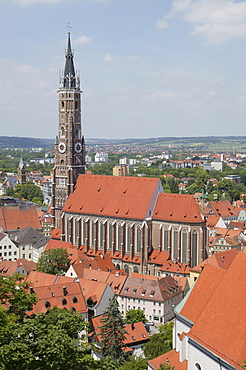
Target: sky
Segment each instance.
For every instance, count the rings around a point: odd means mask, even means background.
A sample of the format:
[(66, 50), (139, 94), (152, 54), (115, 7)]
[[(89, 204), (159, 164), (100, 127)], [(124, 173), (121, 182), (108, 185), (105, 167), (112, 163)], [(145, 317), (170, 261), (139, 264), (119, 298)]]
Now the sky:
[(65, 64), (65, 49), (67, 45), (67, 33), (70, 29), (75, 66), (80, 72), (83, 105), (82, 122), (85, 138), (99, 138), (114, 139), (183, 136), (246, 136), (246, 1), (228, 0), (0, 0), (0, 118), (1, 136), (16, 136), (55, 139), (58, 127), (58, 101), (59, 75)]

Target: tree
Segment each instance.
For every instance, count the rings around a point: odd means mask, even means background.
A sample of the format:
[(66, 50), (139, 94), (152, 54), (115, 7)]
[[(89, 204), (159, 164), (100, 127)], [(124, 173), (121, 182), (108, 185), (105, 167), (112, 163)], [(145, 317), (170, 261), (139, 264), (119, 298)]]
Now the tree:
[(110, 301), (108, 306), (104, 312), (102, 316), (103, 316), (101, 320), (102, 325), (100, 328), (100, 334), (102, 339), (101, 342), (101, 348), (103, 356), (104, 357), (110, 356), (114, 359), (120, 362), (124, 359), (124, 352), (122, 348), (124, 345), (124, 341), (126, 332), (124, 322), (119, 310), (119, 305), (115, 296), (113, 296)]
[(126, 318), (125, 323), (128, 324), (140, 322), (146, 323), (147, 321), (147, 320), (145, 316), (144, 311), (140, 309), (128, 309), (126, 313)]
[(171, 350), (172, 348), (172, 336), (173, 322), (171, 322), (160, 326), (158, 335), (157, 333), (151, 336), (149, 341), (145, 344), (143, 348), (145, 357), (149, 360), (159, 356)]
[(42, 272), (56, 275), (61, 274), (67, 271), (70, 265), (70, 262), (68, 257), (67, 250), (60, 248), (56, 248), (58, 249), (54, 249), (48, 250), (42, 253), (38, 261), (37, 266), (36, 266), (38, 271)]
[(139, 357), (131, 356), (129, 360), (130, 361), (126, 361), (117, 369), (120, 370), (146, 370), (148, 366), (147, 361), (146, 359)]
[[(38, 301), (36, 294), (32, 293), (28, 293), (28, 289), (30, 285), (26, 280), (25, 276), (18, 274), (13, 275), (15, 276), (6, 277), (0, 276), (0, 303), (2, 307), (6, 307), (9, 314), (13, 314), (13, 317), (17, 320), (22, 320), (26, 315), (25, 311), (31, 309), (33, 305)], [(4, 311), (2, 311), (2, 320), (7, 320), (6, 316), (4, 319)]]
[(90, 356), (86, 356), (87, 350), (84, 345), (78, 345), (78, 333), (87, 327), (80, 313), (75, 312), (62, 309), (55, 308), (50, 310), (46, 314), (40, 313), (34, 317), (30, 317), (25, 320), (23, 324), (15, 323), (12, 328), (11, 336), (7, 337), (0, 347), (0, 370), (7, 370), (15, 369), (22, 370), (40, 370), (44, 369), (49, 370), (61, 370), (65, 368), (80, 369), (88, 363), (93, 363), (94, 361)]
[(25, 184), (17, 184), (15, 188), (15, 189), (8, 188), (6, 191), (6, 195), (9, 195), (20, 198), (24, 198), (28, 200), (33, 201), (33, 199), (38, 199), (41, 203), (42, 205), (43, 199), (43, 194), (40, 188), (30, 181), (29, 181)]
[(161, 364), (159, 369), (162, 370), (160, 369), (165, 370), (163, 369), (168, 370), (175, 370), (175, 367), (172, 366), (168, 363), (163, 364), (165, 365)]

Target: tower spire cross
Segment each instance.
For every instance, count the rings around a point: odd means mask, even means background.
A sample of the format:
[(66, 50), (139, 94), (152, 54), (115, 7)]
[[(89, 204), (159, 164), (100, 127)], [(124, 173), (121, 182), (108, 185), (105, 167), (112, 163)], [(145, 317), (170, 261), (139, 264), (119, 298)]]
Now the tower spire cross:
[(71, 24), (69, 22), (67, 26), (66, 26), (68, 29), (68, 33), (70, 33), (70, 29), (73, 28), (69, 25)]

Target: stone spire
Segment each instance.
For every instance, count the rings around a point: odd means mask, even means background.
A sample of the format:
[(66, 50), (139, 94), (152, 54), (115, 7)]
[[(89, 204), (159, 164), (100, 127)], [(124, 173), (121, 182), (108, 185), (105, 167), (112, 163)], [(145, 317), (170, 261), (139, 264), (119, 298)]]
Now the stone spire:
[(71, 46), (70, 33), (69, 31), (68, 33), (68, 44), (66, 52), (66, 58), (64, 71), (62, 71), (62, 73), (60, 81), (60, 89), (64, 88), (67, 89), (79, 89), (80, 87), (79, 75), (75, 71), (73, 59), (73, 54)]

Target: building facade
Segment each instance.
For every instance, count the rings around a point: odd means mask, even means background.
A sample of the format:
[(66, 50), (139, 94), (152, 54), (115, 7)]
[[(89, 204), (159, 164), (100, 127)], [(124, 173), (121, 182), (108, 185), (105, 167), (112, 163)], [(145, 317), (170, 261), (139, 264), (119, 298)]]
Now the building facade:
[(85, 149), (84, 138), (82, 134), (81, 119), (81, 94), (79, 73), (75, 71), (73, 59), (73, 53), (71, 48), (70, 33), (68, 33), (68, 44), (66, 54), (65, 68), (60, 77), (60, 87), (58, 91), (59, 95), (59, 114), (58, 133), (55, 145), (55, 165), (53, 171), (52, 206), (52, 223), (54, 227), (60, 227), (62, 209), (70, 193), (73, 192), (77, 177), (85, 172)]

